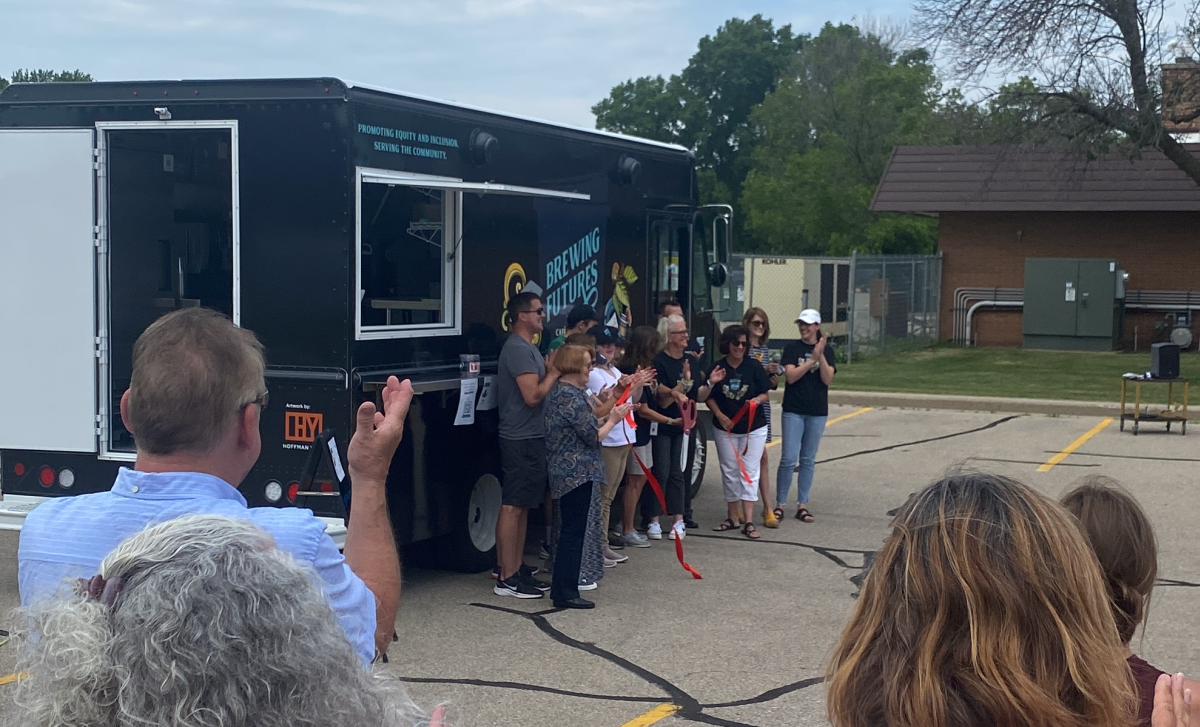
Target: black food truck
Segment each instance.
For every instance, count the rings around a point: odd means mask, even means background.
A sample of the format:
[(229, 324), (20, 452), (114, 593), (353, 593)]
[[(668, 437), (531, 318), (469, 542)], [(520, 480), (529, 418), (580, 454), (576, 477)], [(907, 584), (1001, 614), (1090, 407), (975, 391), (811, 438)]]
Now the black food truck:
[[(548, 336), (574, 304), (587, 303), (620, 330), (654, 322), (658, 302), (673, 298), (683, 303), (694, 337), (714, 343), (719, 307), (729, 296), (725, 280), (729, 209), (697, 205), (694, 157), (682, 147), (546, 123), (324, 79), (15, 84), (0, 94), (0, 469), (0, 527), (14, 530), (42, 499), (108, 489), (119, 466), (134, 459), (134, 444), (119, 415), (119, 400), (130, 380), (133, 341), (157, 317), (184, 306), (210, 306), (255, 332), (266, 346), (271, 404), (262, 417), (262, 457), (240, 488), (251, 506), (310, 507), (339, 536), (352, 492), (341, 462), (359, 402), (373, 397), (389, 375), (410, 379), (417, 393), (387, 485), (398, 543), (428, 542), (443, 567), (472, 571), (491, 567), (500, 494), (495, 399), (491, 378), (506, 326), (501, 314), (509, 297), (526, 288), (540, 293), (551, 315)], [(704, 465), (704, 433), (698, 430), (686, 457), (693, 488), (699, 485)]]

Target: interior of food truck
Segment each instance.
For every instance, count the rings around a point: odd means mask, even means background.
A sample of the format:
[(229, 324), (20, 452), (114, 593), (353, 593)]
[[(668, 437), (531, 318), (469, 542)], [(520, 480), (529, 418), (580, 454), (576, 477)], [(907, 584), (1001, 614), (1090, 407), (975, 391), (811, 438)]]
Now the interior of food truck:
[(133, 452), (134, 444), (119, 415), (119, 400), (131, 380), (133, 343), (155, 319), (178, 308), (204, 306), (235, 316), (234, 294), (236, 221), (234, 212), (233, 129), (153, 127), (106, 129), (102, 142), (107, 181), (102, 190), (101, 218), (107, 225), (107, 270), (100, 271), (103, 329), (109, 333), (106, 349), (100, 352), (108, 373), (101, 385), (107, 387), (107, 449), (111, 452)]

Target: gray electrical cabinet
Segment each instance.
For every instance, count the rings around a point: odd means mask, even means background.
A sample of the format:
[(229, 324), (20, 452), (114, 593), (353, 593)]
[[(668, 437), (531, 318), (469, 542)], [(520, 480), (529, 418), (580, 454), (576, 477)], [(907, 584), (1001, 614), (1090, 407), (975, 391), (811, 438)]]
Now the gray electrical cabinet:
[(1118, 347), (1124, 300), (1122, 272), (1116, 260), (1093, 259), (1027, 258), (1025, 264), (1023, 323), (1023, 344), (1025, 348), (1072, 350), (1113, 350)]

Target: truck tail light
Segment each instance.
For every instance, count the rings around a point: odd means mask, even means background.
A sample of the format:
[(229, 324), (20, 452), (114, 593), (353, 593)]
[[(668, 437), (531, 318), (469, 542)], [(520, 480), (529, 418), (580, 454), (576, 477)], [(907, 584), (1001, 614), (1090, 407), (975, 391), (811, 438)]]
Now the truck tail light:
[(282, 499), (283, 495), (283, 489), (281, 485), (278, 481), (271, 480), (266, 483), (264, 490), (264, 496), (269, 502), (276, 503)]
[(70, 489), (75, 484), (76, 478), (72, 469), (64, 468), (58, 473), (58, 484), (64, 489)]
[(24, 476), (26, 472), (26, 466), (21, 462), (15, 462), (13, 469), (14, 474), (19, 477)]
[(288, 484), (287, 491), (287, 495), (289, 502), (295, 502), (298, 495), (299, 489), (299, 483), (295, 481)]
[(48, 466), (42, 466), (38, 472), (38, 476), (40, 484), (45, 487), (50, 487), (56, 482), (56, 474), (52, 468)]

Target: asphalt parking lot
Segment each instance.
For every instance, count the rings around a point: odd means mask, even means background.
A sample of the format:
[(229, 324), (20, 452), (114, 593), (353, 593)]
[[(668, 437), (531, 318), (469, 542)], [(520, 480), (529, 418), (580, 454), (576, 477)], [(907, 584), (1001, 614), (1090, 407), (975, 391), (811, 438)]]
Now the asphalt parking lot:
[[(608, 571), (598, 590), (588, 595), (599, 603), (594, 611), (555, 612), (547, 600), (523, 601), (493, 595), (488, 574), (466, 575), (407, 569), (396, 644), (384, 669), (408, 681), (411, 694), (422, 704), (449, 703), (452, 725), (564, 725), (616, 727), (682, 719), (721, 726), (825, 725), (822, 676), (825, 657), (853, 605), (864, 563), (888, 532), (888, 510), (951, 467), (964, 466), (1012, 475), (1053, 496), (1061, 495), (1078, 476), (1100, 473), (1121, 480), (1140, 500), (1155, 523), (1160, 546), (1159, 578), (1145, 635), (1135, 637), (1133, 649), (1164, 670), (1200, 674), (1200, 641), (1192, 627), (1200, 598), (1200, 545), (1193, 534), (1200, 459), (1196, 432), (1184, 436), (1147, 424), (1137, 438), (1098, 417), (1059, 417), (988, 413), (834, 407), (821, 447), (811, 506), (817, 522), (807, 524), (788, 518), (777, 531), (760, 528), (761, 542), (710, 530), (725, 514), (714, 458), (694, 507), (701, 526), (684, 540), (686, 558), (704, 577), (695, 581), (678, 566), (669, 540), (648, 549), (625, 549), (631, 560)], [(0, 608), (16, 606), (16, 533), (0, 533)], [(12, 646), (0, 648), (0, 675), (12, 672)], [(778, 444), (768, 450), (777, 462)]]

